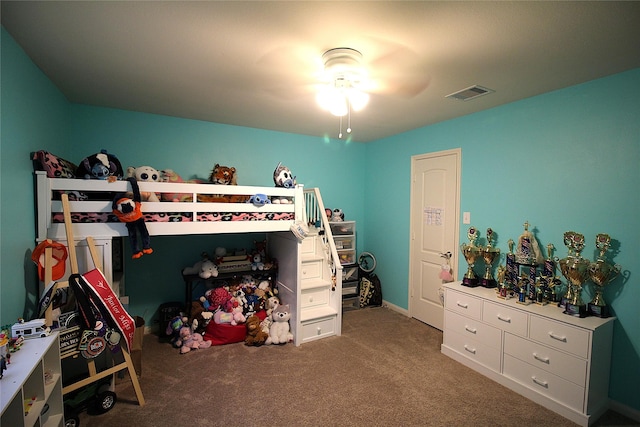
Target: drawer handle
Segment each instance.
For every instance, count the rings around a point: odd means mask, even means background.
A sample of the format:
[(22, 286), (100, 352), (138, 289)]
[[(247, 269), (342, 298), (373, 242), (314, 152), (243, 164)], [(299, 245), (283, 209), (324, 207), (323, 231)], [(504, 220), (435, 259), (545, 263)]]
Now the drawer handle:
[(550, 361), (548, 357), (544, 357), (537, 355), (539, 354), (533, 353), (533, 357), (537, 360), (547, 364), (549, 364)]
[(471, 333), (475, 334), (477, 333), (477, 329), (475, 328), (471, 328), (467, 326), (465, 326), (465, 330)]
[(546, 381), (542, 381), (538, 380), (535, 376), (532, 376), (532, 378), (533, 382), (545, 388), (548, 388), (548, 383)]
[(474, 347), (473, 349), (468, 347), (467, 345), (464, 345), (464, 349), (468, 352), (475, 355), (476, 354), (476, 350)]
[(507, 323), (511, 323), (511, 318), (507, 317), (506, 318), (501, 316), (499, 313), (497, 316), (497, 318), (500, 320)]
[(553, 339), (563, 342), (567, 342), (567, 340), (566, 336), (560, 336), (556, 335), (552, 332), (549, 332), (549, 336)]
[(466, 309), (468, 308), (468, 304), (464, 303), (457, 302), (457, 306), (458, 306), (462, 308)]

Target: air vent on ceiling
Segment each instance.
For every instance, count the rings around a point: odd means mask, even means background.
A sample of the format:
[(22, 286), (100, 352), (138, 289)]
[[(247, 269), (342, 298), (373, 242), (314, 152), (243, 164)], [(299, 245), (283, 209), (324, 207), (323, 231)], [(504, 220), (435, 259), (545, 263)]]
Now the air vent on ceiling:
[(466, 101), (482, 96), (489, 93), (493, 93), (494, 90), (483, 87), (476, 85), (472, 86), (448, 95), (445, 97), (459, 100)]

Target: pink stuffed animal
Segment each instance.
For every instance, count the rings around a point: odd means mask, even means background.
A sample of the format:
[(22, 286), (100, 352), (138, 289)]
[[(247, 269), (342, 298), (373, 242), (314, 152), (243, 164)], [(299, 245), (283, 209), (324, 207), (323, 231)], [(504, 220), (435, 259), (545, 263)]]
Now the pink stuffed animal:
[(180, 347), (180, 354), (184, 354), (192, 350), (201, 349), (205, 349), (211, 347), (212, 342), (207, 340), (205, 341), (203, 337), (200, 333), (193, 332), (189, 326), (185, 325), (180, 328), (178, 341), (176, 341), (176, 345)]

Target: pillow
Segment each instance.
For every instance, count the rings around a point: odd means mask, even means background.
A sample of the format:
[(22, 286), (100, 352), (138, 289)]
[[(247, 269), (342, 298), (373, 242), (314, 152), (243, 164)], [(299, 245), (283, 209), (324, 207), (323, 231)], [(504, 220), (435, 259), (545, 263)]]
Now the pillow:
[(75, 173), (77, 166), (73, 163), (43, 150), (41, 150), (34, 153), (32, 158), (34, 162), (34, 169), (46, 171), (48, 178), (75, 178)]

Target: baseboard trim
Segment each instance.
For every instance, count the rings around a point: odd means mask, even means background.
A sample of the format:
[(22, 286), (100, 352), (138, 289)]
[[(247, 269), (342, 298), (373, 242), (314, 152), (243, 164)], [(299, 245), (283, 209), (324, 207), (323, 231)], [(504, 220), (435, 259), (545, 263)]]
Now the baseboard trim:
[(609, 408), (614, 411), (620, 414), (637, 422), (640, 422), (640, 411), (623, 404), (614, 400), (610, 400), (609, 404)]
[(409, 317), (409, 313), (407, 309), (402, 308), (389, 302), (385, 300), (382, 301), (382, 306), (388, 308), (393, 311), (397, 312), (405, 316)]

